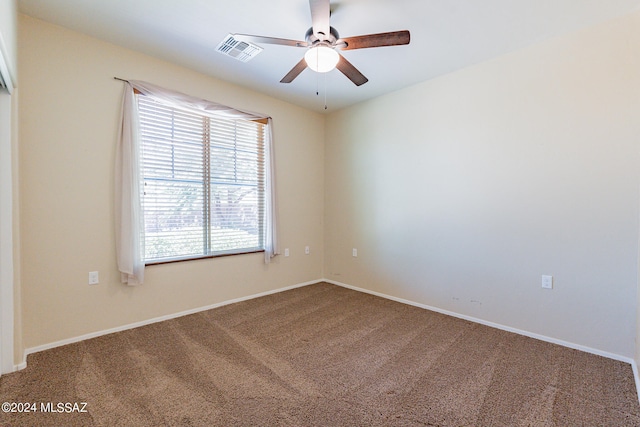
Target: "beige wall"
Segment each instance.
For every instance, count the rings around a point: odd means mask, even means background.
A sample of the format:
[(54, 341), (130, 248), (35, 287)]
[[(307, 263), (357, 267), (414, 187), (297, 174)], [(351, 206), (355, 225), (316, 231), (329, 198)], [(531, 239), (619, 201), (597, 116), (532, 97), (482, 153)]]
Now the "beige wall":
[[(635, 14), (594, 28), (556, 39), (393, 93), (328, 116), (325, 156), (326, 239), (325, 278), (625, 357), (633, 357), (636, 328), (640, 162), (640, 14)], [(554, 275), (554, 290), (541, 290), (542, 274)], [(358, 258), (350, 256), (353, 247), (358, 248)]]
[[(24, 16), (20, 20), (20, 170), (21, 272), (24, 348), (28, 348), (323, 277), (626, 357), (634, 356), (637, 325), (639, 181), (638, 136), (640, 132), (640, 14), (635, 14), (579, 33), (563, 37), (343, 110), (324, 117), (272, 98)], [(122, 87), (112, 76), (144, 80), (241, 108), (268, 113), (274, 116), (282, 247), (291, 247), (291, 256), (266, 267), (258, 254), (149, 267), (143, 287), (129, 288), (119, 284), (115, 263), (112, 209), (114, 147)], [(555, 289), (547, 292), (539, 287), (541, 274), (553, 274)], [(87, 286), (87, 272), (99, 270), (101, 283), (94, 287)], [(311, 245), (311, 256), (303, 255), (303, 245)], [(358, 258), (350, 256), (353, 246), (359, 249)]]
[[(323, 166), (324, 117), (284, 102), (25, 16), (20, 16), (20, 92), (20, 168), (23, 326), (24, 348), (31, 348), (107, 329), (322, 278), (323, 255)], [(262, 253), (147, 267), (144, 285), (134, 288), (120, 284), (115, 259), (113, 201), (115, 144), (123, 85), (114, 76), (142, 80), (239, 108), (270, 114), (273, 118), (279, 200), (281, 246), (291, 248), (291, 257), (278, 257), (273, 264), (265, 266)], [(88, 271), (100, 272), (100, 285), (87, 286)], [(311, 255), (304, 255), (304, 245), (311, 245)]]

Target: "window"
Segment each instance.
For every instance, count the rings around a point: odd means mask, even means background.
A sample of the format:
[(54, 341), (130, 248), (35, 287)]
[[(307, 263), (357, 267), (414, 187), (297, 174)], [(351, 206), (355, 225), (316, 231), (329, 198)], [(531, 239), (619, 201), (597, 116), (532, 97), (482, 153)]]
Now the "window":
[(146, 264), (178, 260), (261, 251), (265, 249), (265, 121), (231, 118), (222, 118), (157, 102), (153, 97), (137, 94), (140, 129), (141, 204), (144, 227), (143, 253)]
[(134, 287), (144, 282), (145, 264), (262, 251), (266, 265), (278, 254), (277, 221), (272, 120), (269, 116), (238, 109), (140, 81), (116, 79), (125, 82), (115, 160), (115, 188), (114, 195), (116, 256), (122, 282)]

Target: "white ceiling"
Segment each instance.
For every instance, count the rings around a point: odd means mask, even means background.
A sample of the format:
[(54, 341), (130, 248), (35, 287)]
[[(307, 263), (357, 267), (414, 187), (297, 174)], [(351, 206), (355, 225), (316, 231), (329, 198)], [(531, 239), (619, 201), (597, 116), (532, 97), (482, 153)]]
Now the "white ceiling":
[[(411, 32), (411, 45), (346, 51), (342, 54), (370, 80), (358, 88), (337, 70), (319, 75), (307, 69), (289, 85), (278, 82), (302, 58), (305, 49), (275, 45), (262, 45), (264, 51), (246, 64), (218, 53), (214, 49), (228, 33), (243, 33), (301, 40), (312, 23), (307, 0), (57, 0), (18, 0), (21, 13), (47, 21), (220, 78), (319, 112), (324, 111), (324, 87), (327, 91), (328, 111), (333, 111), (521, 48), (561, 34), (577, 30), (636, 10), (640, 5), (640, 0), (333, 0), (331, 24), (344, 37), (407, 29)], [(122, 76), (143, 79), (145, 76)], [(320, 96), (315, 95), (319, 86)]]

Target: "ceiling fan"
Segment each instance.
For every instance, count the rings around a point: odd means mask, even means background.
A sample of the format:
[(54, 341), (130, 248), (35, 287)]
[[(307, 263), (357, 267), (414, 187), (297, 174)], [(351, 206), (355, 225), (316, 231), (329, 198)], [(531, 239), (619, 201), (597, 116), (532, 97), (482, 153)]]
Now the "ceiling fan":
[(281, 83), (290, 83), (303, 71), (308, 67), (317, 72), (328, 72), (335, 68), (339, 70), (358, 87), (369, 80), (337, 51), (389, 46), (406, 45), (410, 43), (410, 33), (406, 30), (342, 38), (341, 39), (336, 29), (330, 26), (330, 0), (309, 0), (312, 22), (312, 26), (306, 33), (304, 41), (243, 34), (233, 34), (236, 39), (256, 44), (263, 43), (305, 48), (308, 49), (304, 57), (282, 78)]

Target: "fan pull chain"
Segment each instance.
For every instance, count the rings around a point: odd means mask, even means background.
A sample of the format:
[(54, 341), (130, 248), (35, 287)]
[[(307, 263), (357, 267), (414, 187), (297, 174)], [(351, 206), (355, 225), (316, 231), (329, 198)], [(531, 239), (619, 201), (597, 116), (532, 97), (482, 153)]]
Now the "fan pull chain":
[(324, 73), (324, 87), (325, 85), (324, 92), (324, 108), (326, 111), (328, 107), (327, 106), (327, 74), (329, 73)]
[[(319, 96), (319, 73), (316, 73), (316, 96)], [(319, 62), (319, 53), (317, 48), (316, 50), (316, 64), (320, 63)]]
[[(319, 84), (320, 74), (324, 74), (324, 109), (326, 110), (328, 109), (327, 102), (327, 74), (329, 73), (322, 73), (316, 72), (316, 96), (319, 96)], [(317, 57), (316, 62), (317, 64), (319, 61), (319, 54), (317, 49), (316, 48), (316, 53)]]

